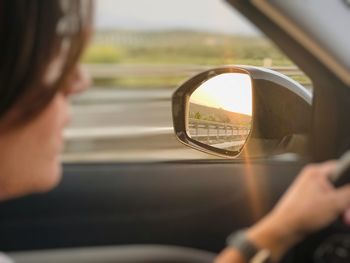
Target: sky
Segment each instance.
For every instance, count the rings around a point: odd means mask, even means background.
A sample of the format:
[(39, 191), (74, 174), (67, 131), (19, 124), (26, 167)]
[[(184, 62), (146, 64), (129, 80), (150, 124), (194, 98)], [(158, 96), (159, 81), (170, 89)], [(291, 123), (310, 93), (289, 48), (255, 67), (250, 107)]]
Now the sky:
[(96, 25), (97, 29), (112, 28), (138, 30), (153, 30), (184, 29), (235, 34), (258, 35), (258, 30), (223, 0), (96, 0), (97, 5), (96, 16)]
[(249, 115), (252, 116), (252, 85), (250, 76), (248, 74), (236, 73), (226, 73), (214, 77), (205, 82), (198, 87), (192, 94), (190, 98), (190, 102), (206, 106), (208, 107), (221, 108), (228, 111)]

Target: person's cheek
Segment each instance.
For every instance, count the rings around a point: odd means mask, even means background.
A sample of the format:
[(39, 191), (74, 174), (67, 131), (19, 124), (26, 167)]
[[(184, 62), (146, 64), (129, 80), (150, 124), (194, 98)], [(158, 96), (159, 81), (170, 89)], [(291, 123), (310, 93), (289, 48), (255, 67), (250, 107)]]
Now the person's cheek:
[(64, 129), (69, 123), (71, 118), (69, 101), (67, 97), (62, 94), (58, 94), (57, 97), (55, 112), (55, 118), (56, 120), (54, 124), (52, 125), (53, 127), (52, 133), (57, 135), (58, 142), (58, 146), (61, 153), (64, 147)]
[(63, 96), (59, 94), (57, 94), (52, 101), (41, 117), (38, 121), (37, 129), (39, 134), (38, 141), (45, 140), (51, 144), (54, 142), (57, 143), (55, 140), (59, 135), (64, 126), (67, 117), (66, 108)]
[[(43, 179), (43, 191), (46, 188), (51, 188), (57, 184), (60, 178), (61, 169), (60, 156), (63, 151), (64, 138), (63, 137), (63, 130), (69, 120), (68, 100), (63, 95), (58, 93), (47, 110), (39, 121), (36, 134), (38, 134), (36, 140), (37, 148), (39, 149), (41, 158), (40, 157), (41, 163), (37, 165), (39, 170), (37, 179)], [(47, 185), (44, 185), (46, 181)]]

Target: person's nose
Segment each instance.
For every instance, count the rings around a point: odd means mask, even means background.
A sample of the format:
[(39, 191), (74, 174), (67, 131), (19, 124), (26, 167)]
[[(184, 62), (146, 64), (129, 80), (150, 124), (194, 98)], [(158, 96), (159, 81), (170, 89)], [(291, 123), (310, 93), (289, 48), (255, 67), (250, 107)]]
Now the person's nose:
[(81, 65), (78, 65), (72, 75), (70, 83), (68, 84), (69, 86), (66, 91), (66, 95), (71, 96), (82, 92), (86, 90), (90, 87), (91, 83), (91, 78), (89, 74), (83, 69)]

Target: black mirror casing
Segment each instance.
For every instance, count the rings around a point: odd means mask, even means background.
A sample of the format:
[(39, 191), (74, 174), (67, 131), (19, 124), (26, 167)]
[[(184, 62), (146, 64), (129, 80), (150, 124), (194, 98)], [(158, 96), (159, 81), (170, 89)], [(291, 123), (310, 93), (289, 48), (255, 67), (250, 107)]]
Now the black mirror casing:
[[(265, 157), (274, 153), (279, 146), (283, 143), (287, 144), (291, 136), (300, 134), (307, 135), (310, 128), (312, 112), (312, 98), (311, 93), (295, 81), (284, 75), (268, 69), (249, 66), (225, 66), (205, 71), (188, 80), (175, 91), (172, 98), (173, 116), (173, 120), (175, 133), (178, 139), (186, 145), (201, 151), (223, 157), (230, 158), (245, 156)], [(194, 90), (204, 82), (213, 77), (224, 73), (239, 73), (248, 74), (252, 80), (253, 107), (252, 116), (252, 130), (244, 147), (242, 152), (232, 152), (212, 147), (194, 140), (189, 137), (186, 131), (186, 125), (187, 111), (189, 99)]]

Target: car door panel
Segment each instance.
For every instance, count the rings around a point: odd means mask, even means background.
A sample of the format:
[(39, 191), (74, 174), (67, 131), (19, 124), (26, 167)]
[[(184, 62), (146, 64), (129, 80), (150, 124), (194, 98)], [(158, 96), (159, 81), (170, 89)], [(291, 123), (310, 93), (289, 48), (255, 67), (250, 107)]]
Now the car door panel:
[(216, 161), (153, 163), (87, 164), (75, 164), (65, 165), (63, 179), (59, 186), (51, 192), (18, 199), (1, 204), (0, 229), (0, 246), (2, 250), (12, 251), (71, 247), (129, 244), (166, 244), (191, 247), (214, 251), (218, 251), (223, 247), (225, 238), (231, 231), (251, 224), (269, 210), (293, 179), (301, 167), (301, 163), (277, 161), (257, 161), (249, 163), (229, 160)]

